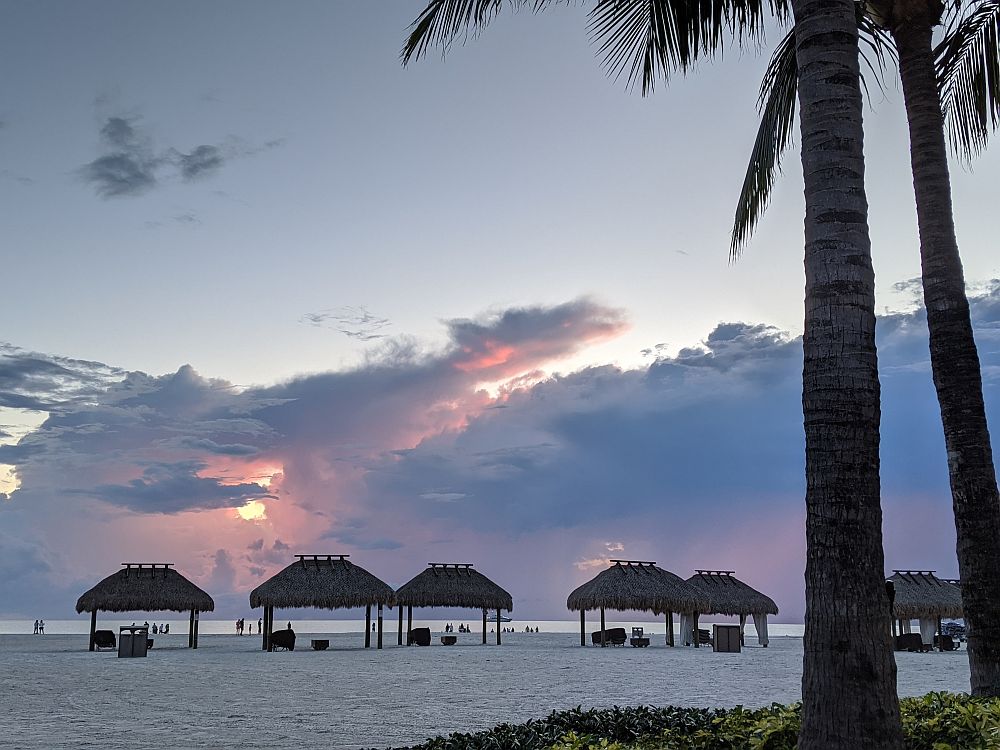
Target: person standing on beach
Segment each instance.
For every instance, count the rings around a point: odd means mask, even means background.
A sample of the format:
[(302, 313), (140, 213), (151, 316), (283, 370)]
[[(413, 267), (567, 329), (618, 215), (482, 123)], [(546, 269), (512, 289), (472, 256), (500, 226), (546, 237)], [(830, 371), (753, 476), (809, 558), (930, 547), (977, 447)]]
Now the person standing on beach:
[(262, 618), (259, 618), (258, 621), (258, 633), (262, 633)]
[(34, 622), (34, 627), (33, 634), (38, 634), (39, 626), (39, 621), (36, 619)]
[(38, 624), (39, 630), (38, 629), (39, 634), (44, 634), (44, 630), (45, 624), (43, 619), (40, 619)]

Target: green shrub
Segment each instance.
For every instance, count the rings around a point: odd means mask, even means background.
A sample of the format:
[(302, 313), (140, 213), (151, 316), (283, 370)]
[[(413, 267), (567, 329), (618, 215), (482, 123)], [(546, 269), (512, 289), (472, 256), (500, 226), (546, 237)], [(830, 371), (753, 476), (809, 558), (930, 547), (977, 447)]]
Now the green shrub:
[[(800, 704), (772, 706), (756, 709), (722, 709), (634, 707), (584, 711), (580, 708), (552, 713), (544, 719), (518, 724), (502, 724), (490, 730), (476, 733), (458, 733), (431, 739), (414, 747), (395, 750), (794, 750), (800, 722)], [(931, 693), (922, 697), (905, 699), (900, 702), (906, 750), (1000, 750), (1000, 699), (978, 699), (963, 694)]]

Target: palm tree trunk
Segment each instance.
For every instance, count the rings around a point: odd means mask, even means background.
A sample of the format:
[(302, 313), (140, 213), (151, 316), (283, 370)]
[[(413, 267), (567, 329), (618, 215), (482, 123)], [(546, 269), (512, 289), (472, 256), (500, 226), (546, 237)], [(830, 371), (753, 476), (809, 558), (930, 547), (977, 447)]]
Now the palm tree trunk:
[(805, 232), (806, 301), (804, 335), (803, 405), (806, 446), (807, 552), (802, 724), (799, 739), (799, 750), (854, 750), (861, 747), (898, 750), (902, 744), (895, 667), (886, 620), (887, 606), (882, 547), (879, 472), (880, 397), (875, 342), (874, 282), (867, 222), (857, 22), (852, 0), (793, 0), (806, 209)]
[(931, 40), (936, 18), (908, 19), (890, 29), (900, 57), (900, 71), (909, 128), (911, 164), (917, 209), (924, 294), (930, 341), (931, 365), (943, 423), (957, 535), (957, 549), (965, 619), (967, 624), (972, 693), (983, 696), (1000, 696), (1000, 502), (983, 399), (980, 363), (974, 337), (954, 226), (943, 118), (937, 89)]

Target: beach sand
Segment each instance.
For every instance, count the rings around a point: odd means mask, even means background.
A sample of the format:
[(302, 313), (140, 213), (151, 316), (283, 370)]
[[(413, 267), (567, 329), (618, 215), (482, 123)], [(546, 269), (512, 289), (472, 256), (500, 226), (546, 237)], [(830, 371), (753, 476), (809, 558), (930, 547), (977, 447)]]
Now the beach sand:
[[(296, 652), (261, 653), (259, 636), (202, 635), (198, 651), (188, 650), (184, 634), (156, 636), (156, 646), (147, 659), (118, 659), (114, 652), (88, 653), (86, 635), (0, 635), (0, 689), (4, 698), (0, 722), (0, 748), (127, 748), (135, 750), (207, 747), (256, 748), (352, 748), (410, 744), (436, 734), (484, 729), (501, 722), (519, 722), (563, 708), (622, 705), (754, 706), (800, 699), (802, 639), (774, 637), (768, 650), (752, 645), (739, 654), (714, 654), (711, 649), (667, 648), (656, 643), (648, 649), (579, 647), (578, 637), (567, 633), (505, 634), (503, 646), (481, 646), (479, 634), (459, 635), (458, 647), (396, 647), (394, 632), (383, 650), (359, 648), (364, 634), (330, 634), (330, 651), (310, 651), (308, 635), (301, 635)], [(952, 653), (896, 654), (900, 696), (919, 695), (933, 690), (968, 691), (969, 669), (966, 651)]]

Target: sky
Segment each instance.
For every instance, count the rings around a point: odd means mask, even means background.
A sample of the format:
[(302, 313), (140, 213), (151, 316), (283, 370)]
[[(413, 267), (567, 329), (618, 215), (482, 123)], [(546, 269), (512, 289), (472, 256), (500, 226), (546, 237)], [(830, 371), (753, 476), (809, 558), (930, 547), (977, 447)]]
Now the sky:
[[(606, 75), (588, 38), (585, 6), (503, 15), (480, 36), (402, 68), (398, 50), (422, 2), (261, 2), (1, 3), (0, 202), (4, 207), (0, 348), (0, 617), (69, 617), (78, 595), (127, 560), (169, 561), (215, 596), (220, 616), (247, 614), (247, 592), (300, 553), (343, 553), (395, 586), (432, 561), (470, 562), (512, 592), (520, 617), (563, 618), (567, 593), (614, 557), (649, 559), (685, 577), (696, 568), (729, 568), (777, 600), (785, 623), (802, 618), (804, 452), (801, 426), (802, 186), (797, 154), (788, 154), (771, 206), (741, 260), (730, 263), (727, 237), (756, 126), (755, 97), (775, 28), (760, 49), (734, 51), (644, 98)], [(905, 120), (895, 70), (880, 88), (872, 83), (865, 111), (867, 176), (877, 291), (883, 400), (882, 471), (887, 566), (957, 572), (945, 457), (927, 354)], [(995, 146), (972, 165), (952, 162), (955, 212), (982, 357), (989, 418), (996, 424), (1000, 359), (1000, 290), (991, 189), (1000, 177)]]

